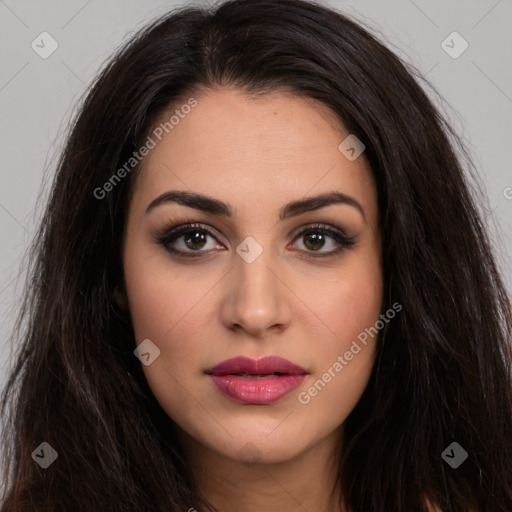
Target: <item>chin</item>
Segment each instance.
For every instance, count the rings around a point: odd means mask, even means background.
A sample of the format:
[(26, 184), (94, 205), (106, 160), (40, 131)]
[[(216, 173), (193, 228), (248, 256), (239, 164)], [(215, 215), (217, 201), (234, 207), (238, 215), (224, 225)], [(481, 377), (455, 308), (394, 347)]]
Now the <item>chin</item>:
[(285, 463), (299, 456), (301, 452), (301, 447), (298, 447), (295, 443), (287, 444), (280, 442), (270, 442), (264, 438), (259, 440), (255, 438), (254, 440), (241, 439), (234, 443), (228, 453), (223, 453), (223, 455), (233, 460), (244, 463), (249, 466), (253, 466), (259, 464), (274, 464)]
[(227, 428), (229, 432), (237, 433), (232, 437), (227, 434), (221, 439), (198, 439), (199, 442), (224, 457), (250, 465), (259, 464), (271, 464), (284, 463), (294, 459), (307, 450), (309, 445), (314, 445), (314, 439), (309, 442), (301, 433), (301, 429), (283, 430), (278, 433), (281, 426), (274, 430), (264, 431), (257, 429), (251, 430), (251, 424), (245, 429), (238, 427), (234, 429)]

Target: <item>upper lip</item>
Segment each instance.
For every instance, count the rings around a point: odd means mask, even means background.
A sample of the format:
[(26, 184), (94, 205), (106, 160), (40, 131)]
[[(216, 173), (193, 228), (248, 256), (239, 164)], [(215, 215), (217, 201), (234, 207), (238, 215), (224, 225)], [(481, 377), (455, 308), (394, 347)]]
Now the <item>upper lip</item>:
[(308, 373), (303, 368), (283, 358), (274, 355), (270, 355), (255, 359), (243, 356), (228, 359), (206, 370), (206, 374), (219, 375), (238, 374), (259, 375), (263, 375), (275, 373), (294, 375)]

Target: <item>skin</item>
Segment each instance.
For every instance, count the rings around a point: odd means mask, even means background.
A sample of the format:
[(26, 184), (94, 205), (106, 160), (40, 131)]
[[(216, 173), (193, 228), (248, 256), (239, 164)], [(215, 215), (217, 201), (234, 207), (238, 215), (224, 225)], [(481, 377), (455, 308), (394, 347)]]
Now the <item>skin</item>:
[[(359, 400), (369, 380), (375, 356), (375, 337), (307, 404), (300, 403), (297, 396), (312, 386), (347, 350), (364, 329), (375, 324), (381, 312), (383, 287), (376, 187), (364, 155), (350, 162), (337, 147), (349, 134), (327, 107), (277, 91), (255, 100), (230, 87), (194, 94), (199, 104), (147, 154), (133, 192), (126, 224), (123, 251), (126, 296), (137, 344), (148, 338), (160, 349), (160, 356), (142, 369), (157, 400), (174, 422), (203, 495), (222, 511), (255, 511), (312, 510), (333, 512), (343, 510), (330, 499), (335, 476), (344, 421)], [(273, 353), (306, 369), (309, 374), (297, 389), (271, 405), (242, 405), (219, 393), (204, 370), (228, 358), (243, 355), (256, 358)], [(204, 224), (215, 232), (217, 240), (206, 233), (206, 244), (186, 243), (183, 234), (171, 246), (184, 252), (203, 251), (201, 258), (178, 258), (154, 241), (154, 233), (172, 220), (175, 226), (191, 222)], [(218, 216), (174, 203), (164, 203), (145, 214), (146, 208), (156, 197), (169, 190), (186, 190), (204, 194), (233, 205), (234, 218)], [(287, 202), (335, 190), (354, 197), (364, 209), (364, 217), (353, 205), (337, 204), (280, 221), (277, 212)], [(357, 242), (332, 258), (314, 258), (314, 254), (330, 252), (338, 246), (330, 236), (312, 247), (307, 235), (296, 236), (303, 228), (320, 222), (343, 230)], [(250, 235), (264, 250), (256, 260), (247, 264), (235, 250)]]

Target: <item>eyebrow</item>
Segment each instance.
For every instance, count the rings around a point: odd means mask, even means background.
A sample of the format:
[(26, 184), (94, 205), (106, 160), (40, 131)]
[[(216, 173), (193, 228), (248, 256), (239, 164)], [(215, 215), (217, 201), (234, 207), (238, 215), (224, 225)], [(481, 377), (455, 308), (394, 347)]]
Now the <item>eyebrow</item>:
[[(171, 190), (160, 195), (151, 202), (146, 209), (146, 214), (158, 206), (168, 203), (175, 203), (206, 212), (214, 215), (225, 216), (231, 218), (234, 216), (234, 210), (232, 206), (214, 198), (204, 195), (187, 191), (179, 191)], [(335, 204), (342, 204), (351, 206), (358, 210), (366, 223), (367, 222), (365, 212), (360, 203), (354, 197), (335, 191), (330, 192), (290, 202), (283, 206), (279, 213), (279, 219), (284, 220), (301, 214), (319, 209)]]

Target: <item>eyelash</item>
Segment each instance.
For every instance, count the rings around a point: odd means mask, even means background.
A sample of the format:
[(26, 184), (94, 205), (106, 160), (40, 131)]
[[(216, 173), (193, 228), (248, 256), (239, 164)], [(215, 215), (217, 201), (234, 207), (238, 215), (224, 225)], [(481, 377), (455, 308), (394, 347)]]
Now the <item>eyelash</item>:
[[(200, 250), (192, 252), (185, 252), (170, 248), (168, 245), (184, 235), (194, 231), (202, 231), (218, 241), (213, 231), (205, 225), (197, 223), (189, 223), (174, 227), (173, 225), (167, 226), (157, 231), (154, 237), (155, 243), (164, 246), (164, 248), (174, 255), (185, 258), (194, 258), (203, 257), (199, 254), (209, 252)], [(334, 231), (324, 224), (316, 224), (307, 227), (295, 236), (294, 240), (310, 232), (319, 233), (330, 237), (340, 246), (336, 249), (325, 253), (316, 253), (313, 251), (307, 251), (312, 254), (306, 254), (305, 257), (310, 258), (327, 258), (336, 256), (347, 248), (355, 245), (355, 238), (346, 236), (338, 231)]]

